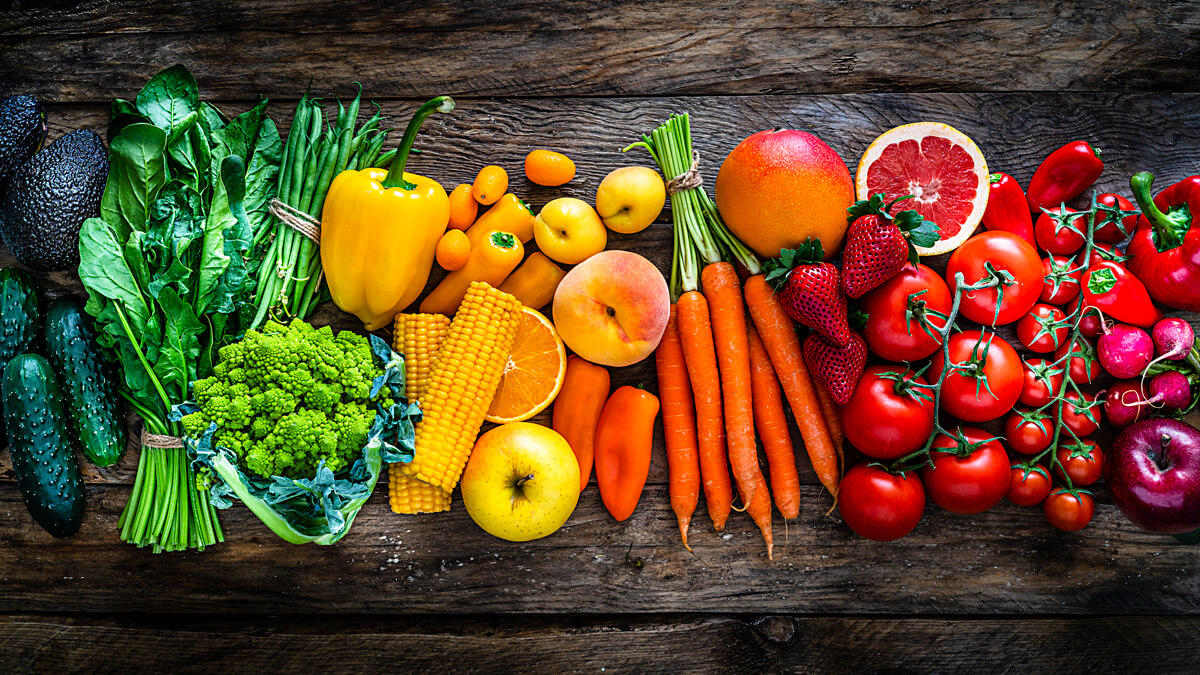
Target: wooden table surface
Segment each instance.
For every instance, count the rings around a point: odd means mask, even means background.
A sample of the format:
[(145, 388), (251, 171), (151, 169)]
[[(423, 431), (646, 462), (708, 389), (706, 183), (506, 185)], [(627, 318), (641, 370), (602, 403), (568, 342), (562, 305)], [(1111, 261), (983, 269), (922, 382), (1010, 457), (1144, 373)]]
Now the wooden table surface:
[[(0, 455), (0, 659), (19, 671), (176, 670), (404, 671), (435, 667), (459, 670), (904, 671), (946, 670), (1005, 671), (1188, 670), (1200, 635), (1200, 550), (1139, 531), (1121, 517), (1101, 487), (1095, 522), (1075, 535), (1053, 530), (1037, 510), (1004, 504), (979, 516), (951, 515), (932, 506), (912, 536), (887, 545), (860, 539), (843, 525), (804, 459), (802, 516), (786, 526), (776, 517), (776, 561), (768, 561), (751, 519), (735, 513), (724, 536), (707, 531), (699, 514), (692, 531), (695, 555), (682, 548), (667, 499), (665, 462), (659, 437), (647, 488), (632, 519), (615, 524), (591, 487), (566, 525), (552, 537), (519, 545), (494, 539), (473, 525), (457, 497), (449, 514), (400, 517), (391, 513), (379, 488), (339, 546), (297, 546), (282, 542), (241, 506), (221, 513), (227, 541), (202, 553), (154, 555), (119, 542), (115, 522), (130, 493), (137, 450), (112, 469), (87, 469), (88, 514), (77, 536), (57, 541), (30, 520), (4, 454)], [(427, 122), (410, 168), (452, 187), (489, 162), (508, 167), (515, 189), (536, 207), (561, 194), (592, 200), (599, 180), (611, 169), (649, 157), (619, 150), (674, 112), (689, 112), (708, 187), (720, 159), (754, 130), (784, 126), (812, 130), (832, 145), (853, 169), (870, 140), (895, 125), (922, 120), (946, 121), (978, 141), (990, 166), (1026, 182), (1042, 157), (1064, 142), (1084, 137), (1103, 149), (1106, 168), (1098, 187), (1127, 192), (1130, 173), (1149, 168), (1165, 183), (1200, 171), (1200, 3), (1184, 1), (978, 2), (956, 12), (943, 2), (647, 2), (468, 3), (455, 1), (339, 3), (300, 0), (259, 2), (35, 0), (0, 7), (0, 95), (34, 92), (47, 104), (52, 138), (80, 126), (103, 132), (110, 98), (131, 98), (153, 72), (179, 61), (192, 68), (204, 98), (236, 112), (263, 95), (283, 128), (310, 77), (318, 95), (352, 97), (356, 80), (397, 126), (428, 96), (451, 93), (460, 107)], [(521, 175), (522, 156), (536, 146), (560, 149), (576, 160), (580, 175), (563, 189), (534, 187)], [(610, 246), (638, 251), (668, 271), (671, 229), (667, 215), (638, 236), (611, 236)], [(611, 370), (614, 383), (654, 386), (653, 365)], [(39, 277), (47, 297), (81, 289), (69, 271)], [(326, 306), (317, 319), (351, 328), (354, 321)], [(0, 265), (17, 263), (3, 250)]]

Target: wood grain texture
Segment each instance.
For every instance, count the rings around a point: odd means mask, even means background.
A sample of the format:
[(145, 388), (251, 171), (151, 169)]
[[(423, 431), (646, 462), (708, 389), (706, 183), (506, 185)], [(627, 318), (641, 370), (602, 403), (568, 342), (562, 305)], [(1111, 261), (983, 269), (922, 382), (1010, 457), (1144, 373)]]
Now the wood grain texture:
[(759, 1), (718, 8), (700, 0), (634, 3), (632, 8), (610, 1), (557, 3), (551, 12), (533, 3), (372, 3), (354, 10), (318, 2), (221, 3), (184, 2), (157, 9), (143, 2), (93, 2), (77, 7), (48, 2), (25, 3), (0, 14), (0, 93), (30, 89), (49, 100), (69, 102), (102, 101), (136, 88), (158, 69), (175, 62), (186, 62), (220, 99), (245, 98), (250, 91), (270, 96), (295, 96), (311, 75), (320, 90), (357, 80), (380, 97), (428, 97), (440, 94), (488, 96), (744, 94), (872, 91), (922, 91), (1197, 90), (1200, 86), (1200, 7), (1190, 2), (1036, 2), (1032, 0), (979, 3), (964, 14), (951, 14), (951, 3), (804, 3), (788, 6)]
[(89, 486), (87, 515), (81, 531), (70, 540), (56, 540), (32, 523), (11, 482), (0, 486), (0, 612), (395, 613), (637, 614), (662, 612), (830, 614), (1200, 614), (1200, 582), (1195, 573), (1195, 548), (1137, 531), (1110, 504), (1099, 504), (1095, 521), (1079, 534), (1066, 534), (1047, 526), (1039, 509), (1022, 509), (1005, 503), (979, 516), (953, 516), (932, 508), (913, 534), (898, 542), (883, 544), (862, 540), (825, 512), (831, 501), (815, 487), (803, 488), (801, 516), (786, 529), (776, 517), (776, 561), (767, 561), (759, 533), (749, 518), (738, 513), (722, 536), (697, 523), (692, 529), (693, 556), (681, 546), (664, 486), (648, 486), (633, 517), (615, 524), (591, 487), (564, 528), (548, 538), (522, 544), (499, 541), (478, 529), (458, 501), (445, 515), (400, 517), (391, 513), (380, 490), (362, 510), (351, 532), (336, 547), (294, 546), (281, 541), (240, 505), (221, 514), (228, 541), (203, 552), (156, 556), (119, 542), (115, 522), (130, 492), (127, 487)]
[(550, 662), (561, 672), (643, 672), (657, 664), (679, 673), (876, 672), (942, 672), (1005, 673), (1028, 668), (1038, 672), (1144, 672), (1152, 663), (1157, 672), (1183, 672), (1195, 666), (1193, 646), (1200, 637), (1200, 618), (1189, 617), (1010, 620), (997, 618), (969, 620), (768, 616), (677, 616), (521, 619), (443, 619), (436, 617), (348, 617), (342, 618), (186, 617), (114, 619), (66, 616), (22, 615), (0, 618), (0, 643), (12, 672), (213, 672), (241, 673), (330, 671), (354, 673), (451, 671), (543, 673)]

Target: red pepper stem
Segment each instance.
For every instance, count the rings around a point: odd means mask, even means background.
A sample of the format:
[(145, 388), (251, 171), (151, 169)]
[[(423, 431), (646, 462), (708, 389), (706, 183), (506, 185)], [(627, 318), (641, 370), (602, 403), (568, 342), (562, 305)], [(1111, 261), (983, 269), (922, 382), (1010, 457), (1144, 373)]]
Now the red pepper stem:
[(1153, 174), (1144, 171), (1133, 175), (1130, 180), (1131, 187), (1136, 201), (1143, 215), (1153, 227), (1156, 235), (1156, 245), (1160, 252), (1177, 247), (1180, 243), (1170, 216), (1162, 211), (1153, 200), (1151, 193), (1151, 189), (1154, 178)]
[(456, 107), (452, 98), (448, 96), (440, 96), (430, 100), (421, 106), (411, 119), (406, 127), (402, 140), (383, 182), (384, 188), (400, 187), (406, 190), (412, 190), (416, 187), (404, 180), (403, 176), (406, 163), (418, 132), (426, 119), (435, 112), (450, 112)]

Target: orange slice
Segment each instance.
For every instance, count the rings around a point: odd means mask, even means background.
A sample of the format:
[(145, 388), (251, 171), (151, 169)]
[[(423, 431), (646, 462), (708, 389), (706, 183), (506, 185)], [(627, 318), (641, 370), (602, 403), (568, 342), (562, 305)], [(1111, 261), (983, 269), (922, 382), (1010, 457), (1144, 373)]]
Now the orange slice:
[(925, 219), (938, 223), (941, 239), (931, 247), (917, 249), (921, 256), (949, 253), (970, 237), (981, 221), (988, 198), (988, 170), (985, 159), (976, 144), (966, 135), (949, 125), (933, 122), (921, 122), (899, 126), (885, 132), (870, 145), (860, 161), (856, 174), (857, 199), (865, 200), (874, 194), (885, 193), (887, 202), (906, 195), (915, 197), (897, 203), (896, 210), (916, 209)]
[(523, 312), (512, 351), (495, 395), (486, 416), (487, 421), (500, 424), (525, 421), (547, 408), (559, 393), (564, 380), (566, 368), (566, 352), (564, 344), (550, 320), (536, 310), (523, 306)]

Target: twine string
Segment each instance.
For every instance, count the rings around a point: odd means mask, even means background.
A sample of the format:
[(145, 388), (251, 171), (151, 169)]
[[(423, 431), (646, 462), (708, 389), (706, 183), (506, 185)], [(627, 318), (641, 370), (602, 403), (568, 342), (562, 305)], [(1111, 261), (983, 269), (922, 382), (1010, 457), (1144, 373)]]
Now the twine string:
[(321, 225), (320, 221), (304, 212), (294, 208), (277, 199), (272, 199), (269, 205), (269, 212), (283, 223), (315, 243), (319, 243), (320, 239)]
[(693, 149), (693, 160), (689, 169), (669, 181), (666, 186), (666, 191), (669, 196), (679, 192), (694, 188), (700, 187), (703, 183), (703, 179), (698, 170), (699, 162), (699, 152)]

